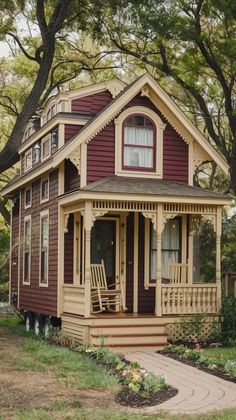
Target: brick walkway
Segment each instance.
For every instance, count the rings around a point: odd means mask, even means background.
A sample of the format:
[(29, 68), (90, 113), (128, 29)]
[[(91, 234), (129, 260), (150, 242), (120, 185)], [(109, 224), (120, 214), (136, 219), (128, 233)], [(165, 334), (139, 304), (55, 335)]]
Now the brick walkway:
[(160, 410), (167, 411), (173, 414), (181, 413), (192, 414), (203, 414), (210, 411), (219, 410), (236, 407), (236, 384), (231, 382), (226, 381), (210, 374), (204, 372), (175, 360), (156, 353), (136, 352), (131, 353), (126, 353), (125, 356), (128, 360), (138, 362), (144, 368), (159, 376), (163, 376), (168, 384), (178, 389), (178, 394), (170, 400), (155, 407), (149, 408), (147, 412), (156, 412)]

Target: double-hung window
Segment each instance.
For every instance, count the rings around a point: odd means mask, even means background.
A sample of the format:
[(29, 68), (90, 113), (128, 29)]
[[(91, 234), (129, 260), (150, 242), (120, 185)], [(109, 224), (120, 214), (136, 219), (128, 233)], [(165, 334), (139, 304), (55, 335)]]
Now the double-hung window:
[(49, 245), (49, 215), (48, 211), (46, 211), (41, 213), (40, 218), (40, 285), (45, 286), (49, 285), (48, 284), (48, 267)]
[(23, 284), (30, 284), (30, 280), (31, 262), (31, 216), (26, 216), (24, 220), (24, 243), (23, 250), (24, 248), (23, 257)]
[(143, 115), (132, 115), (125, 120), (123, 124), (123, 169), (147, 171), (155, 171), (156, 162), (155, 155), (156, 146), (155, 141), (155, 126), (151, 119), (148, 118)]

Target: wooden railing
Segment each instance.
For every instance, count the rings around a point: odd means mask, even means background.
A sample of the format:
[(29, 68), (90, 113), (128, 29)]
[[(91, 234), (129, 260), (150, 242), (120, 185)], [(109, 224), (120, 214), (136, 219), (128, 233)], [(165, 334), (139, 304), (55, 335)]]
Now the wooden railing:
[(72, 314), (84, 316), (85, 306), (85, 297), (84, 288), (83, 286), (67, 285), (63, 285), (63, 312)]
[(217, 313), (217, 286), (214, 284), (204, 283), (206, 284), (194, 284), (190, 286), (181, 284), (175, 285), (171, 284), (161, 285), (161, 297), (162, 315), (179, 314), (211, 313)]

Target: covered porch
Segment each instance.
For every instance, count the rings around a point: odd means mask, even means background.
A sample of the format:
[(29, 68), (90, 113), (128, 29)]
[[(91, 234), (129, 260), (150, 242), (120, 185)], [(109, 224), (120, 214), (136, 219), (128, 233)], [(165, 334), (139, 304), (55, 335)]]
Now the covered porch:
[[(59, 314), (74, 315), (86, 319), (117, 317), (105, 311), (96, 316), (92, 303), (91, 264), (98, 263), (103, 259), (108, 283), (117, 283), (117, 288), (122, 288), (124, 292), (126, 320), (132, 314), (162, 318), (199, 313), (217, 314), (220, 308), (221, 296), (220, 248), (221, 238), (221, 209), (226, 202), (219, 193), (218, 198), (185, 196), (178, 197), (147, 195), (137, 197), (130, 194), (110, 194), (110, 201), (105, 194), (84, 193), (82, 192), (61, 198), (59, 205), (60, 213), (60, 273)], [(196, 244), (198, 240), (198, 234), (202, 221), (207, 222), (215, 236), (214, 246), (215, 271), (213, 276), (203, 282), (197, 260)], [(116, 306), (115, 310), (122, 316), (123, 308)]]

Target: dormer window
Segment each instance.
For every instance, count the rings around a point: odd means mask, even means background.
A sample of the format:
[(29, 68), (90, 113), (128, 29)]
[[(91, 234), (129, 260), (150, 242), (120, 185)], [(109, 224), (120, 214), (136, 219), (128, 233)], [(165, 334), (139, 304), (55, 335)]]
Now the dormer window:
[(32, 149), (28, 150), (25, 154), (25, 171), (30, 169), (31, 167), (32, 169)]
[(132, 115), (125, 120), (123, 124), (123, 169), (151, 171), (155, 171), (156, 161), (156, 152), (155, 125), (152, 120), (144, 115)]

